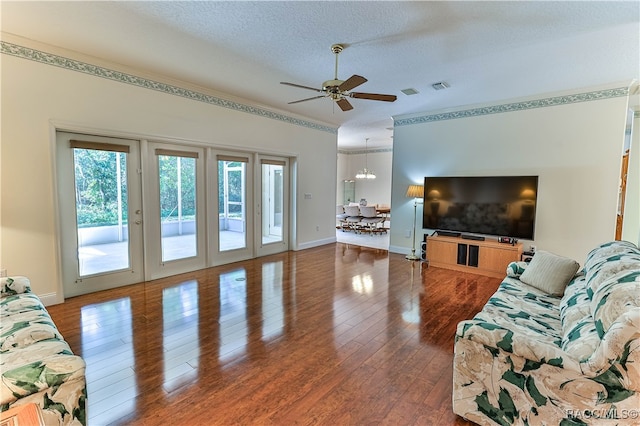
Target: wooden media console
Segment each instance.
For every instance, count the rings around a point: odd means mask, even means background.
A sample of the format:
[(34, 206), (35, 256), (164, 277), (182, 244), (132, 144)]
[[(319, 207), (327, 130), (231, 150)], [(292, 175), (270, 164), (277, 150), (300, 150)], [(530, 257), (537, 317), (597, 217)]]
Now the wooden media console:
[(511, 262), (520, 260), (523, 249), (523, 243), (508, 244), (499, 242), (495, 240), (486, 240), (482, 241), (465, 239), (460, 237), (433, 236), (427, 238), (427, 247), (426, 256), (430, 266), (443, 268), (466, 272), (474, 273), (497, 278), (504, 278), (506, 274), (506, 267)]

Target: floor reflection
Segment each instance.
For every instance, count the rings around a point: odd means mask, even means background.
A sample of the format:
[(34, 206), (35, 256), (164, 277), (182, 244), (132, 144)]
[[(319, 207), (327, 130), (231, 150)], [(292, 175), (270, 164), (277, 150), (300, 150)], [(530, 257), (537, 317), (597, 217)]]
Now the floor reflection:
[(372, 248), (348, 244), (341, 244), (339, 248), (341, 255), (338, 259), (343, 263), (362, 263), (372, 265), (379, 260), (386, 260), (388, 257), (388, 251), (385, 249)]
[(352, 278), (352, 289), (357, 293), (365, 295), (369, 295), (373, 293), (373, 280), (371, 274), (363, 273)]
[(135, 372), (136, 366), (133, 343), (131, 299), (127, 297), (103, 303), (86, 306), (81, 309), (82, 341), (82, 355), (87, 365), (86, 373), (88, 393), (90, 397), (89, 423), (97, 424), (96, 419), (100, 419), (101, 424), (109, 424), (134, 414), (136, 410), (135, 398), (139, 393)]
[(402, 317), (405, 322), (413, 324), (419, 324), (421, 320), (420, 295), (423, 294), (421, 282), (421, 273), (422, 267), (420, 262), (412, 261), (407, 261), (410, 270), (409, 283), (409, 302), (403, 304), (403, 308)]
[(191, 383), (197, 378), (201, 344), (198, 323), (199, 312), (198, 307), (198, 285), (197, 281), (192, 280), (173, 287), (163, 289), (162, 294), (163, 328), (163, 374), (164, 380), (163, 387), (169, 392)]
[(482, 286), (497, 284), (469, 276), (449, 278), (451, 272), (409, 261), (386, 250), (342, 244), (297, 252), (290, 252), (148, 282), (95, 295), (80, 296), (69, 301), (76, 311), (53, 316), (56, 323), (67, 327), (60, 331), (76, 343), (73, 349), (87, 361), (89, 425), (164, 424), (169, 417), (174, 424), (211, 424), (211, 413), (215, 413), (215, 424), (296, 424), (301, 419), (312, 419), (319, 424), (345, 424), (333, 414), (354, 413), (350, 401), (365, 399), (375, 402), (357, 405), (351, 424), (372, 424), (383, 417), (368, 414), (388, 401), (384, 390), (408, 385), (424, 401), (424, 377), (429, 377), (431, 387), (450, 380), (443, 366), (449, 365), (456, 320), (475, 311), (486, 293)]
[(283, 282), (283, 261), (266, 263), (262, 265), (262, 340), (267, 341), (282, 334), (284, 329)]
[(246, 270), (242, 269), (238, 269), (227, 273), (221, 274), (219, 278), (220, 294), (220, 313), (219, 322), (220, 326), (219, 349), (219, 360), (223, 361), (244, 353), (246, 349), (248, 335), (247, 312), (247, 277)]

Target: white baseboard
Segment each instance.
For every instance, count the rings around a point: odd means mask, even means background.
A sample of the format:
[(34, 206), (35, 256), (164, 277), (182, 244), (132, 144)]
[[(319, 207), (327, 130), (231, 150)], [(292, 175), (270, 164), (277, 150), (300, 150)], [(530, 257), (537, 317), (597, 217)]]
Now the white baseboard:
[(389, 252), (392, 253), (402, 254), (407, 255), (411, 253), (411, 249), (406, 247), (396, 246), (391, 246), (390, 244), (389, 248)]
[(298, 245), (296, 251), (307, 249), (320, 246), (329, 244), (337, 242), (336, 241), (335, 235), (334, 237), (318, 240), (313, 241)]
[(48, 294), (43, 294), (37, 295), (39, 299), (40, 299), (44, 306), (49, 306), (59, 304), (64, 302), (64, 298), (59, 298), (57, 293), (46, 293)]

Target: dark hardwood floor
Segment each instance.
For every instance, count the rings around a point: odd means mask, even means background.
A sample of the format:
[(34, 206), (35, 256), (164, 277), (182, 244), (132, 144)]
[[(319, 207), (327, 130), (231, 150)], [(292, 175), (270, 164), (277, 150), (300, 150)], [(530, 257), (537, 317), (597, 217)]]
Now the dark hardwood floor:
[(290, 252), (73, 298), (47, 309), (74, 352), (87, 361), (89, 425), (294, 425), (465, 425), (470, 424), (453, 414), (451, 407), (453, 340), (457, 322), (475, 315), (499, 285), (497, 279), (424, 266), (387, 251), (337, 243), (297, 252)]

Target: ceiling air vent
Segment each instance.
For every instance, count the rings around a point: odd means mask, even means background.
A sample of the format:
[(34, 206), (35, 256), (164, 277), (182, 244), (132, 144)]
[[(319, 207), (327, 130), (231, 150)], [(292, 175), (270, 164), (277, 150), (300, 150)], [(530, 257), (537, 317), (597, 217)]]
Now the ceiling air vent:
[(446, 82), (442, 81), (443, 82), (439, 82), (432, 84), (432, 87), (436, 90), (441, 90), (451, 87)]
[(417, 94), (419, 93), (416, 89), (412, 88), (409, 88), (401, 90), (401, 92), (408, 96)]

